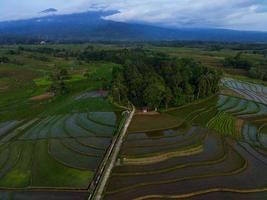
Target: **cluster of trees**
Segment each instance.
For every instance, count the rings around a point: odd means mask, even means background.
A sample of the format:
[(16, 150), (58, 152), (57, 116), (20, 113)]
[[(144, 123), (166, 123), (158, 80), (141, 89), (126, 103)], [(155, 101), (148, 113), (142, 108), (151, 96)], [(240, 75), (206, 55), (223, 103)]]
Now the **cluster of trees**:
[(0, 64), (3, 63), (8, 63), (10, 61), (8, 57), (4, 56), (0, 57)]
[(15, 50), (9, 50), (5, 53), (8, 55), (20, 55), (21, 52), (17, 49)]
[(222, 72), (212, 68), (205, 67), (191, 59), (172, 59), (162, 54), (155, 54), (153, 55), (139, 52), (139, 56), (133, 59), (129, 59), (124, 63), (123, 67), (114, 68), (113, 73), (113, 78), (111, 92), (114, 100), (121, 104), (125, 104), (129, 101), (139, 107), (148, 107), (151, 109), (157, 109), (161, 107), (178, 106), (185, 104), (197, 99), (207, 97), (215, 93), (219, 90), (219, 82), (221, 78)]
[(67, 86), (65, 82), (65, 80), (67, 80), (71, 78), (67, 70), (62, 68), (56, 68), (56, 69), (50, 76), (50, 80), (52, 81), (51, 85), (49, 89), (49, 91), (55, 94), (58, 94), (63, 95), (69, 92), (69, 88)]
[(237, 56), (231, 57), (227, 57), (223, 62), (223, 66), (226, 68), (243, 69), (247, 71), (250, 77), (262, 80), (267, 81), (267, 61), (266, 59), (261, 61), (256, 62), (256, 61), (253, 62), (242, 58), (242, 54), (241, 52), (236, 55)]
[(262, 61), (256, 64), (252, 67), (251, 67), (249, 71), (249, 75), (253, 78), (259, 79), (265, 81), (267, 81), (267, 61)]
[(45, 54), (51, 55), (55, 57), (67, 58), (70, 57), (75, 57), (79, 55), (79, 52), (74, 52), (76, 51), (68, 50), (63, 48), (59, 48), (41, 47), (30, 47), (20, 46), (19, 48), (18, 46), (18, 51), (24, 51)]
[(44, 62), (48, 62), (51, 60), (47, 57), (42, 55), (34, 54), (32, 55), (27, 56), (32, 59), (33, 59)]
[(223, 66), (227, 68), (231, 68), (242, 69), (248, 70), (252, 67), (252, 63), (247, 60), (243, 58), (242, 57), (242, 52), (240, 52), (235, 56), (226, 57), (223, 62)]
[(17, 50), (19, 52), (25, 51), (30, 52), (51, 55), (55, 57), (67, 58), (72, 57), (76, 57), (78, 60), (87, 62), (94, 61), (108, 61), (116, 63), (123, 63), (127, 57), (128, 58), (130, 55), (128, 49), (110, 50), (98, 50), (93, 47), (95, 46), (88, 45), (83, 51), (60, 48), (44, 47), (33, 47), (19, 46)]
[(264, 55), (262, 56), (265, 58), (267, 58), (267, 49), (263, 49), (265, 50), (255, 50), (251, 52), (254, 54)]
[[(78, 60), (82, 60), (87, 62), (94, 61), (105, 61), (112, 62), (120, 64), (122, 64), (128, 59), (129, 59), (135, 55), (135, 53), (139, 52), (139, 50), (139, 49), (135, 49), (131, 50), (124, 48), (126, 49), (112, 50), (94, 50), (93, 46), (92, 48), (88, 48), (82, 52), (78, 55)], [(142, 50), (140, 50), (140, 51), (144, 51)]]
[(36, 38), (28, 37), (12, 36), (9, 34), (5, 34), (0, 37), (0, 44), (6, 45), (23, 44), (38, 44), (40, 39)]

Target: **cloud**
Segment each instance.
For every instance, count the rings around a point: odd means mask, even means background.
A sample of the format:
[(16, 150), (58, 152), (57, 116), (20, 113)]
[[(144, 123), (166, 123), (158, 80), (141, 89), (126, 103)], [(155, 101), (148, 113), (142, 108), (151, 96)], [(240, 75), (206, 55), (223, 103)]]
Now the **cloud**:
[[(20, 0), (20, 5), (16, 5), (17, 0), (0, 0), (6, 5), (12, 5), (13, 9), (19, 6), (20, 9), (24, 9), (25, 12), (17, 12), (15, 13), (33, 14), (33, 11), (37, 13), (38, 11), (43, 10), (49, 7), (54, 7), (61, 11), (59, 13), (80, 12), (90, 10), (118, 10), (121, 12), (107, 17), (103, 19), (123, 22), (127, 22), (151, 24), (160, 26), (177, 27), (191, 27), (214, 28), (225, 28), (245, 30), (256, 30), (267, 31), (267, 0), (67, 0), (69, 1), (61, 0)], [(0, 13), (5, 13), (0, 15), (0, 21), (6, 13), (13, 13), (4, 11), (0, 4)], [(17, 16), (18, 18), (22, 16)]]
[(241, 0), (181, 0), (177, 1), (171, 0), (143, 0), (141, 1), (127, 0), (122, 4), (116, 3), (110, 4), (111, 8), (120, 10), (121, 12), (105, 18), (111, 20), (125, 22), (125, 21), (132, 22), (141, 22), (174, 27), (193, 27), (216, 28), (226, 28), (248, 30), (260, 30), (267, 31), (267, 1)]

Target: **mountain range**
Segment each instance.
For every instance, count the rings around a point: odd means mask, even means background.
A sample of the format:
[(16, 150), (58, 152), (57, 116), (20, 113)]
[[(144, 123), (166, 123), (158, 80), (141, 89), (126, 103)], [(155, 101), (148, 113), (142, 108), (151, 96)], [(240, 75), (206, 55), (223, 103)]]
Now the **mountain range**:
[(240, 31), (224, 29), (192, 28), (168, 28), (145, 24), (131, 23), (117, 22), (103, 19), (105, 17), (116, 13), (119, 11), (91, 11), (80, 13), (56, 15), (53, 13), (57, 13), (57, 9), (50, 8), (41, 12), (46, 13), (50, 13), (51, 15), (21, 20), (0, 22), (0, 43), (15, 43), (25, 41), (38, 41), (43, 40), (57, 42), (77, 42), (100, 41), (162, 41), (183, 40), (206, 41), (235, 42), (267, 42), (267, 32), (262, 32)]
[(53, 13), (57, 12), (57, 9), (53, 8), (49, 8), (40, 12), (41, 13)]

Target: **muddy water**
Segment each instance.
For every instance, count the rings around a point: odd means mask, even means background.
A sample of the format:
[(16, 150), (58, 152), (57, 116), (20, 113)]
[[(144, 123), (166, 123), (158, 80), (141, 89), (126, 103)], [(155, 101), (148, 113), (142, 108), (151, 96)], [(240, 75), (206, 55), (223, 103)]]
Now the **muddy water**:
[[(121, 184), (116, 193), (111, 192), (116, 190), (110, 190), (111, 193), (106, 196), (106, 199), (133, 199), (137, 197), (149, 195), (169, 195), (189, 193), (201, 190), (206, 190), (212, 188), (229, 188), (245, 190), (249, 190), (257, 188), (261, 189), (266, 187), (267, 174), (261, 172), (266, 171), (266, 165), (265, 165), (254, 157), (237, 143), (233, 140), (228, 140), (230, 141), (226, 144), (238, 153), (228, 152), (229, 157), (224, 162), (204, 167), (198, 167), (189, 169), (177, 170), (177, 174), (161, 174), (157, 177), (152, 175), (144, 178), (143, 181), (149, 180), (150, 184), (145, 185), (143, 184), (133, 187), (131, 177), (127, 180), (128, 189)], [(197, 176), (200, 173), (207, 173), (211, 175), (206, 177)], [(240, 162), (240, 157), (246, 160), (247, 164)], [(136, 180), (142, 180), (141, 176), (133, 179)], [(188, 176), (192, 176), (187, 179)], [(115, 182), (111, 182), (112, 185)], [(114, 189), (117, 186), (113, 186)], [(161, 180), (163, 181), (161, 185)]]
[[(267, 156), (267, 127), (266, 106), (255, 102), (230, 97), (220, 96), (217, 104), (216, 102), (209, 106), (203, 107), (204, 104), (199, 107), (195, 105), (191, 108), (183, 108), (182, 111), (188, 111), (186, 116), (190, 116), (187, 120), (191, 120), (192, 124), (198, 124), (191, 127), (184, 128), (178, 127), (177, 129), (145, 133), (129, 133), (121, 151), (121, 158), (126, 157), (140, 157), (168, 151), (174, 151), (181, 148), (190, 148), (195, 144), (201, 144), (204, 150), (194, 155), (189, 155), (181, 157), (173, 157), (163, 161), (152, 164), (134, 165), (120, 163), (114, 170), (108, 184), (105, 197), (104, 199), (113, 200), (121, 199), (125, 200), (138, 198), (151, 199), (167, 199), (168, 195), (172, 196), (172, 199), (177, 199), (181, 195), (185, 194), (189, 195), (187, 199), (197, 200), (230, 199), (260, 200), (267, 199)], [(233, 134), (220, 135), (210, 130), (205, 131), (205, 127), (208, 121), (220, 112), (225, 112), (234, 117), (233, 127), (224, 126), (227, 120), (222, 119), (221, 122), (226, 131), (234, 129)], [(177, 112), (171, 113), (180, 117), (186, 114)], [(156, 198), (149, 198), (151, 194)]]
[(165, 140), (163, 138), (158, 141), (157, 143), (146, 145), (140, 145), (138, 141), (134, 145), (132, 144), (131, 146), (127, 145), (123, 147), (122, 152), (126, 157), (131, 156), (142, 157), (146, 155), (147, 154), (156, 154), (158, 153), (172, 151), (176, 149), (186, 148), (199, 143), (203, 140), (206, 135), (206, 131), (204, 130), (199, 129), (192, 132), (192, 130), (189, 131), (189, 134), (184, 137), (176, 137), (171, 141), (165, 141), (161, 142), (161, 140)]
[[(236, 125), (243, 137), (239, 140), (224, 137), (212, 132), (208, 132), (207, 136), (203, 139), (203, 152), (196, 155), (173, 158), (158, 163), (138, 166), (122, 165), (115, 167), (107, 188), (105, 199), (132, 199), (153, 195), (159, 195), (162, 197), (154, 199), (166, 199), (166, 195), (178, 195), (191, 193), (208, 190), (216, 188), (229, 188), (235, 190), (253, 192), (246, 196), (248, 200), (254, 198), (265, 199), (267, 191), (267, 174), (261, 172), (267, 171), (267, 163), (262, 162), (265, 157), (260, 157), (259, 151), (244, 146), (243, 144), (251, 145), (257, 143), (264, 143), (265, 133), (265, 129), (262, 129), (261, 134), (258, 134), (259, 126), (244, 120), (240, 120)], [(199, 142), (201, 133), (202, 128), (198, 127), (194, 127), (194, 131), (180, 135), (178, 134), (179, 130), (171, 131), (165, 131), (167, 137), (158, 137), (157, 139), (143, 138), (139, 140), (131, 138), (130, 141), (126, 141), (122, 151), (126, 155), (141, 155), (150, 152), (158, 152), (163, 149), (160, 145), (162, 140), (163, 146), (170, 149), (175, 149), (182, 146), (173, 146), (172, 141), (179, 141), (181, 145), (185, 141), (189, 141), (193, 144)], [(202, 196), (205, 199), (211, 199), (215, 197), (218, 199), (243, 197), (242, 193), (223, 193), (216, 192), (208, 193), (198, 197), (192, 197), (192, 199), (201, 199)], [(176, 133), (176, 137), (170, 137), (172, 133)], [(189, 146), (184, 143), (184, 147)]]
[(212, 134), (204, 141), (203, 146), (203, 152), (200, 154), (189, 156), (177, 158), (173, 158), (163, 162), (161, 162), (156, 165), (152, 165), (134, 166), (135, 167), (131, 166), (124, 165), (118, 166), (114, 169), (114, 173), (131, 173), (134, 169), (134, 172), (148, 172), (160, 170), (163, 170), (167, 168), (172, 168), (178, 165), (182, 165), (186, 164), (190, 161), (192, 162), (190, 163), (195, 163), (206, 162), (210, 160), (215, 160), (219, 159), (224, 156), (226, 149), (223, 145), (223, 140), (220, 139), (220, 136), (216, 135), (217, 134)]

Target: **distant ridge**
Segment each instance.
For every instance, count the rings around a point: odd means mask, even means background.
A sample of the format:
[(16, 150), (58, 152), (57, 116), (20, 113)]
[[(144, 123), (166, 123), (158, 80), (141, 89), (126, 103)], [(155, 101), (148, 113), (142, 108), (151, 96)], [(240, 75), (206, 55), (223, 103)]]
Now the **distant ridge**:
[(40, 41), (63, 42), (67, 43), (72, 42), (108, 41), (182, 41), (205, 41), (228, 42), (246, 42), (267, 43), (267, 32), (239, 31), (226, 29), (182, 28), (168, 28), (151, 25), (134, 23), (121, 22), (117, 22), (109, 20), (104, 20), (105, 16), (109, 16), (119, 12), (120, 11), (91, 11), (80, 13), (51, 15), (57, 10), (53, 8), (50, 8), (41, 12), (49, 14), (47, 15), (30, 19), (12, 21), (0, 22), (0, 44), (9, 44), (26, 42), (31, 43)]
[(59, 11), (57, 9), (53, 8), (49, 8), (40, 12), (41, 13), (53, 13)]

